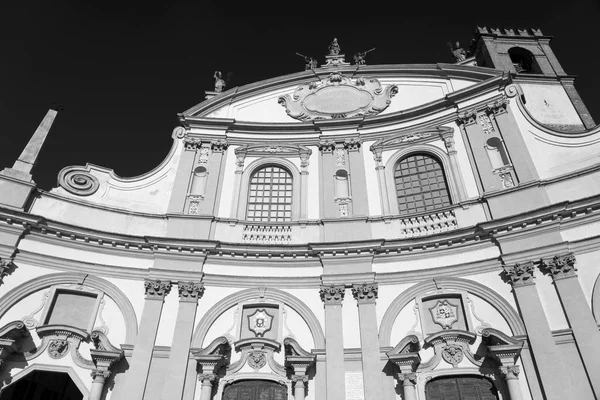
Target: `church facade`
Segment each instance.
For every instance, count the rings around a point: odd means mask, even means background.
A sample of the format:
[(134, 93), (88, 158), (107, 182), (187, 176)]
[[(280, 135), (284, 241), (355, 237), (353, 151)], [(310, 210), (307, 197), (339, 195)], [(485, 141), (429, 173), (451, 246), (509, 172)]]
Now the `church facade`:
[(452, 46), (456, 64), (369, 65), (366, 52), (348, 62), (336, 38), (321, 66), (307, 56), (305, 71), (228, 90), (220, 72), (215, 73), (215, 90), (206, 93), (206, 100), (180, 114), (169, 156), (151, 172), (134, 178), (120, 178), (112, 170), (93, 165), (65, 167), (59, 174), (57, 187), (47, 192), (37, 188), (31, 172), (57, 112), (50, 110), (17, 161), (0, 172), (0, 400), (18, 399), (93, 400), (177, 399), (182, 400), (468, 400), (592, 399), (600, 397), (600, 132), (550, 46), (551, 37), (539, 31), (478, 28), (469, 52)]

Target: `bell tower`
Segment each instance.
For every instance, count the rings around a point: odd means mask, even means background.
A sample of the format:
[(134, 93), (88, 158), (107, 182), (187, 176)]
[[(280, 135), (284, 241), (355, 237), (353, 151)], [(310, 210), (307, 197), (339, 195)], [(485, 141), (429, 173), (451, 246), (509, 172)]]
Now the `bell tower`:
[(543, 34), (540, 29), (505, 29), (478, 27), (472, 45), (472, 52), (479, 66), (500, 69), (512, 74), (514, 82), (521, 85), (526, 95), (528, 108), (534, 117), (544, 124), (556, 129), (569, 132), (590, 129), (596, 125), (574, 86), (575, 76), (566, 74), (552, 50), (550, 44), (552, 37)]

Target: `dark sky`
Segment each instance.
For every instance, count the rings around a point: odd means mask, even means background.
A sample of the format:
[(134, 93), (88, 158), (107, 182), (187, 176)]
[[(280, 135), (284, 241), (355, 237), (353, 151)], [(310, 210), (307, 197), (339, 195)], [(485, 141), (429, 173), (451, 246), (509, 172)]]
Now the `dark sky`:
[(534, 0), (524, 1), (424, 1), (364, 2), (358, 7), (347, 3), (295, 2), (216, 2), (196, 1), (193, 5), (175, 2), (126, 1), (32, 0), (0, 5), (0, 167), (11, 166), (49, 108), (57, 104), (63, 105), (34, 172), (34, 178), (42, 189), (54, 188), (58, 171), (64, 166), (91, 163), (111, 168), (120, 176), (135, 176), (150, 170), (166, 156), (171, 144), (171, 132), (177, 123), (177, 114), (204, 100), (204, 91), (213, 87), (213, 70), (234, 72), (230, 87), (304, 70), (303, 60), (295, 55), (296, 51), (315, 57), (321, 62), (333, 37), (337, 37), (347, 60), (355, 52), (378, 47), (367, 59), (368, 64), (397, 64), (453, 62), (445, 43), (451, 40), (467, 45), (476, 26), (541, 28), (544, 33), (555, 37), (551, 46), (567, 73), (578, 76), (576, 86), (596, 121), (600, 121), (600, 36), (597, 25), (600, 15), (600, 2), (596, 0), (575, 0), (569, 3)]

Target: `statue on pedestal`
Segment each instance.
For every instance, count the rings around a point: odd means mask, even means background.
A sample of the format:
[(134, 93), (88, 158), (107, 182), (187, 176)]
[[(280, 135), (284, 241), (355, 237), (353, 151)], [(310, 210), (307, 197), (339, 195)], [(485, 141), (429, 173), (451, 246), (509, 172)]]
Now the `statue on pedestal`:
[(454, 46), (449, 41), (447, 44), (452, 54), (456, 61), (456, 62), (460, 62), (465, 61), (468, 55), (464, 48), (461, 48), (459, 43), (458, 40)]
[(214, 91), (218, 93), (221, 93), (225, 87), (226, 83), (224, 79), (222, 79), (222, 75), (221, 71), (215, 71), (214, 75), (215, 81), (215, 87)]
[(335, 56), (339, 55), (341, 50), (336, 38), (335, 37), (329, 47), (329, 55), (334, 56)]

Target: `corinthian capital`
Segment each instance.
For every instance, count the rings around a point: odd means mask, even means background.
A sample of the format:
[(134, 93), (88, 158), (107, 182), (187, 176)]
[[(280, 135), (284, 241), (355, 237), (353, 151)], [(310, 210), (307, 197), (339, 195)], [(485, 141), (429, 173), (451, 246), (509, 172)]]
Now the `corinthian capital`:
[(202, 283), (186, 282), (179, 282), (178, 287), (179, 297), (180, 301), (189, 301), (194, 302), (202, 297), (205, 289)]
[(378, 284), (373, 282), (373, 283), (354, 284), (352, 288), (352, 292), (355, 299), (360, 303), (375, 302), (378, 296)]
[(158, 280), (146, 279), (144, 283), (146, 298), (163, 298), (170, 293), (172, 284), (168, 281), (164, 281)]
[(345, 285), (331, 285), (329, 286), (322, 286), (319, 291), (321, 299), (325, 304), (341, 304), (344, 298), (345, 292)]
[(398, 379), (403, 382), (403, 385), (408, 386), (413, 386), (415, 385), (417, 381), (417, 377), (416, 373), (400, 373), (402, 374), (398, 374)]
[(555, 256), (550, 260), (542, 260), (541, 265), (542, 271), (552, 275), (553, 279), (566, 277), (571, 276), (576, 276), (577, 269), (575, 265), (576, 260), (574, 255), (571, 253)]
[(535, 266), (533, 262), (526, 262), (522, 263), (517, 263), (512, 266), (503, 266), (507, 278), (512, 286), (521, 286), (529, 284), (535, 284), (533, 282)]
[(501, 372), (505, 377), (506, 380), (514, 379), (518, 379), (518, 376), (520, 372), (520, 370), (519, 366), (512, 365), (514, 366), (501, 366), (499, 367)]

